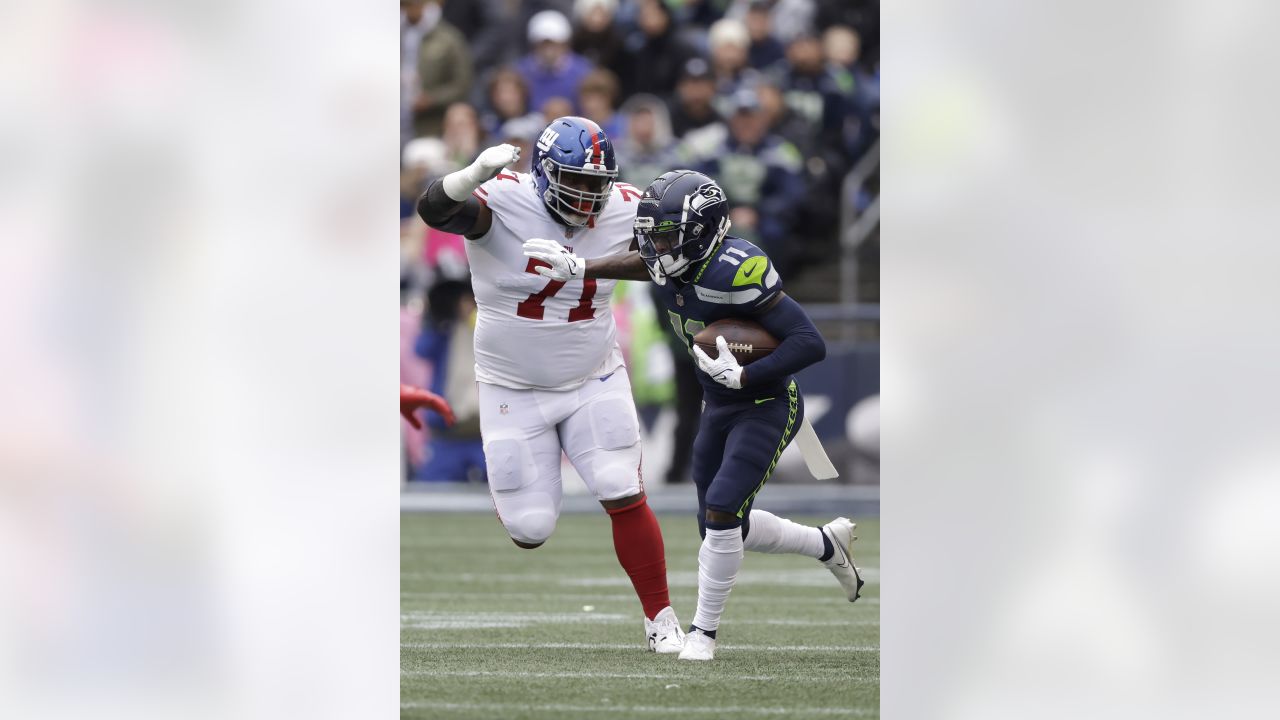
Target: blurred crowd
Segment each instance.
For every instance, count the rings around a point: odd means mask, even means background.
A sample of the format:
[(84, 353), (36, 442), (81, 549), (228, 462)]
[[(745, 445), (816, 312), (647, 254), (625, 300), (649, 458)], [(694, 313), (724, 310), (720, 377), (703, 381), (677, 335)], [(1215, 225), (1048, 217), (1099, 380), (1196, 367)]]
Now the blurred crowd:
[[(523, 148), (519, 171), (528, 172), (532, 142), (551, 118), (577, 114), (598, 122), (616, 145), (621, 180), (642, 188), (665, 171), (684, 166), (716, 177), (730, 198), (733, 233), (762, 246), (787, 278), (836, 260), (842, 206), (857, 200), (842, 196), (842, 179), (878, 138), (879, 84), (879, 10), (874, 0), (401, 0), (401, 183), (403, 328), (402, 381), (427, 385), (440, 393), (466, 385), (448, 377), (447, 365), (461, 375), (468, 362), (460, 345), (469, 343), (466, 257), (460, 238), (426, 228), (414, 215), (414, 202), (432, 180), (469, 164), (486, 146), (506, 142)], [(615, 303), (624, 332), (640, 409), (687, 394), (673, 391), (686, 372), (683, 352), (670, 353), (642, 293), (633, 291), (629, 301)], [(425, 438), (409, 437), (409, 463), (416, 478), (435, 479), (484, 472), (477, 435), (461, 416), (458, 429), (435, 428), (435, 436), (454, 434), (472, 444), (457, 450), (426, 445)], [(687, 448), (678, 442), (667, 479), (680, 480)], [(697, 413), (696, 407), (680, 411), (682, 427)], [(648, 369), (653, 388), (636, 372), (636, 363)]]

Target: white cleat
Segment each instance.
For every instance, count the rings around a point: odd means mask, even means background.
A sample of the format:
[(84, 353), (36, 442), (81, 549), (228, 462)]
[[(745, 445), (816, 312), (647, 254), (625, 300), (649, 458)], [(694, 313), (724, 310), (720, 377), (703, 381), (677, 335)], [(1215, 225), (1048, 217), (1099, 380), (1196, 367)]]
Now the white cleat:
[(696, 630), (685, 636), (684, 646), (679, 655), (678, 659), (683, 660), (710, 661), (714, 658), (716, 644), (716, 640)]
[(832, 543), (834, 550), (832, 557), (823, 563), (832, 573), (845, 589), (848, 600), (853, 602), (860, 598), (859, 592), (864, 584), (854, 563), (850, 548), (851, 541), (858, 539), (853, 534), (856, 524), (844, 517), (839, 517), (823, 526), (822, 531)]
[(672, 607), (666, 607), (656, 615), (653, 620), (645, 619), (645, 626), (649, 650), (661, 654), (672, 654), (680, 652), (684, 644), (685, 637)]

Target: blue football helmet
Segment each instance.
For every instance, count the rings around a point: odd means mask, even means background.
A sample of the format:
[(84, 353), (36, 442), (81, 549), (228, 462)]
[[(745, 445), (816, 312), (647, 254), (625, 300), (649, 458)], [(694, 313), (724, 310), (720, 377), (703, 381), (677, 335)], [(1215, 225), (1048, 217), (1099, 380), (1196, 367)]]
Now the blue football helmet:
[(531, 166), (537, 192), (554, 218), (571, 227), (591, 226), (603, 210), (611, 194), (618, 171), (613, 146), (600, 126), (591, 120), (579, 117), (567, 116), (555, 119), (544, 129), (535, 144)]
[(633, 228), (640, 254), (655, 282), (665, 284), (667, 278), (679, 276), (692, 266), (708, 257), (730, 228), (729, 209), (726, 195), (716, 182), (704, 174), (688, 170), (673, 170), (662, 175), (647, 187), (639, 203)]

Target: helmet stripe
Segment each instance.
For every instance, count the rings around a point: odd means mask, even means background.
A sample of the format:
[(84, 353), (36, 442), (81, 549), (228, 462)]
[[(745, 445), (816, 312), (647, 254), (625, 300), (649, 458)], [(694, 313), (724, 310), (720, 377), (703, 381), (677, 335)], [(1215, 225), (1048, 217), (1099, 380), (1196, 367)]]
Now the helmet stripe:
[(593, 156), (600, 156), (599, 161), (603, 162), (603, 157), (601, 154), (599, 143), (599, 132), (593, 132), (591, 138), (593, 146)]

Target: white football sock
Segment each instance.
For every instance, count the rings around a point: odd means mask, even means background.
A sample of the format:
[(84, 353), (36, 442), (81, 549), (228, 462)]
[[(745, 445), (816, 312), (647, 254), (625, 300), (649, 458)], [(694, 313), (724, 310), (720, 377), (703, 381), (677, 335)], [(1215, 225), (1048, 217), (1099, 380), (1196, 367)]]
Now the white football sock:
[(703, 630), (716, 631), (729, 594), (734, 584), (743, 560), (743, 543), (740, 527), (722, 530), (708, 529), (699, 551), (698, 602), (693, 624)]
[(749, 551), (778, 554), (788, 553), (805, 555), (817, 559), (824, 555), (825, 547), (821, 529), (802, 525), (762, 510), (752, 509), (749, 516), (749, 532), (744, 541), (744, 549)]

